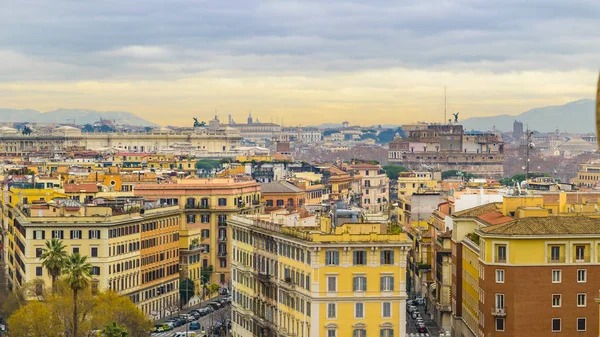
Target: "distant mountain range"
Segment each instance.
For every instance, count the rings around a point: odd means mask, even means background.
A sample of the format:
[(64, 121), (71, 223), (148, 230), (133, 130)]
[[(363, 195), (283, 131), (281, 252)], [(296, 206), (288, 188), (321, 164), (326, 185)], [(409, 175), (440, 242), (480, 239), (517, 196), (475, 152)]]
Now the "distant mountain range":
[(542, 107), (529, 110), (518, 115), (501, 115), (486, 117), (477, 117), (465, 119), (459, 123), (464, 126), (465, 130), (471, 130), (486, 131), (491, 130), (494, 126), (501, 131), (512, 131), (514, 120), (522, 122), (525, 129), (527, 124), (531, 130), (542, 132), (551, 132), (558, 129), (562, 132), (581, 133), (595, 132), (595, 101), (588, 99), (582, 99), (562, 105)]
[(92, 124), (102, 119), (113, 120), (117, 124), (137, 126), (149, 126), (153, 127), (158, 125), (154, 123), (139, 117), (130, 112), (116, 111), (100, 111), (84, 109), (59, 109), (42, 113), (40, 111), (29, 109), (16, 109), (0, 108), (0, 122), (20, 122), (43, 123), (73, 123), (81, 125), (86, 124)]

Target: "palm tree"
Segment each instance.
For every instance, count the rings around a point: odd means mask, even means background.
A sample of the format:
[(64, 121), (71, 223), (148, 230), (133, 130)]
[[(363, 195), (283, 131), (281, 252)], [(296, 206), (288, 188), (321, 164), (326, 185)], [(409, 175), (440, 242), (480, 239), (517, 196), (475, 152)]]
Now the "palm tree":
[(65, 247), (59, 239), (54, 238), (49, 241), (45, 241), (45, 248), (43, 248), (41, 257), (39, 258), (44, 261), (42, 262), (42, 266), (46, 268), (52, 280), (52, 293), (55, 294), (55, 282), (58, 276), (61, 275), (62, 270), (64, 267), (68, 256), (65, 250)]
[(73, 297), (74, 301), (73, 305), (73, 337), (78, 337), (77, 332), (78, 327), (77, 296), (79, 291), (88, 287), (90, 283), (91, 271), (92, 266), (87, 261), (87, 256), (82, 256), (78, 253), (69, 256), (62, 273), (66, 275), (65, 283), (73, 290)]
[(103, 336), (110, 337), (125, 337), (129, 336), (129, 334), (128, 330), (124, 326), (116, 324), (117, 323), (113, 321), (108, 325), (101, 331)]

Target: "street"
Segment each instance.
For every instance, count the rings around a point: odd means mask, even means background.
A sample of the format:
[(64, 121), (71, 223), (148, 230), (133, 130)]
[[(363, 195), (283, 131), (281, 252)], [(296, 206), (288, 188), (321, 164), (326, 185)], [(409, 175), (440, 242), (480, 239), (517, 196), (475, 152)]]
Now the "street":
[[(429, 314), (425, 314), (424, 306), (418, 305), (417, 307), (428, 331), (426, 335), (426, 333), (422, 333), (423, 336), (439, 336), (440, 334), (440, 330), (436, 323), (431, 318)], [(407, 312), (407, 334), (415, 334), (412, 336), (422, 336), (419, 334), (415, 325), (415, 320), (413, 319), (411, 314)]]
[[(231, 312), (230, 314), (231, 307), (228, 303), (224, 307), (205, 316), (200, 318), (196, 321), (201, 325), (202, 329), (198, 330), (189, 330), (198, 333), (198, 337), (202, 336), (200, 333), (205, 329), (207, 336), (213, 336), (211, 331), (207, 328), (216, 325), (219, 320), (228, 319), (231, 317)], [(173, 336), (177, 332), (185, 332), (187, 326), (183, 325), (166, 332), (152, 333), (152, 337), (169, 337)], [(183, 311), (182, 313), (186, 313), (192, 309)]]

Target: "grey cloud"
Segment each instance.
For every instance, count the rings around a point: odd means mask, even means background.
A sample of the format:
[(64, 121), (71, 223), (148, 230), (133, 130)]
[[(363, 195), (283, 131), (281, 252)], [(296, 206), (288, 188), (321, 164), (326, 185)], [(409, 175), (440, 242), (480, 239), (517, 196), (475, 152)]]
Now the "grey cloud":
[(400, 67), (420, 69), (474, 69), (502, 72), (537, 70), (597, 69), (600, 56), (600, 26), (596, 20), (600, 15), (600, 1), (553, 2), (544, 0), (522, 1), (487, 1), (467, 0), (431, 1), (198, 1), (191, 0), (65, 1), (56, 0), (20, 1), (8, 0), (0, 4), (0, 63), (0, 81), (24, 80), (79, 79), (178, 78), (198, 75), (210, 71), (311, 74), (330, 71), (358, 71), (368, 69)]

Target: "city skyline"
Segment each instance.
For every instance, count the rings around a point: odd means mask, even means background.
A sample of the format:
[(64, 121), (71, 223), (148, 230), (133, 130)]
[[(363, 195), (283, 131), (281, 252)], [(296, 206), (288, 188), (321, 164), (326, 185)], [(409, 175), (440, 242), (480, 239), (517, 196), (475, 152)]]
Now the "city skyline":
[[(120, 4), (116, 7), (98, 3), (87, 3), (76, 6), (57, 6), (55, 2), (44, 1), (25, 9), (16, 2), (6, 4), (0, 16), (1, 61), (10, 66), (0, 71), (0, 92), (4, 107), (37, 109), (43, 111), (64, 108), (128, 111), (159, 124), (188, 125), (191, 117), (217, 110), (220, 115), (254, 113), (263, 121), (282, 119), (287, 125), (332, 123), (348, 119), (354, 124), (368, 125), (374, 119), (384, 121), (392, 117), (400, 124), (421, 120), (443, 122), (444, 86), (448, 92), (447, 112), (461, 111), (461, 118), (502, 114), (517, 114), (535, 107), (561, 104), (593, 96), (600, 49), (593, 39), (600, 31), (594, 21), (600, 9), (599, 5), (589, 0), (567, 5), (535, 1), (526, 4), (498, 2), (462, 2), (390, 4), (383, 2), (360, 3), (351, 1), (321, 2), (237, 2), (222, 4), (182, 1), (166, 4), (160, 1)], [(27, 25), (22, 25), (22, 17), (28, 17)]]

